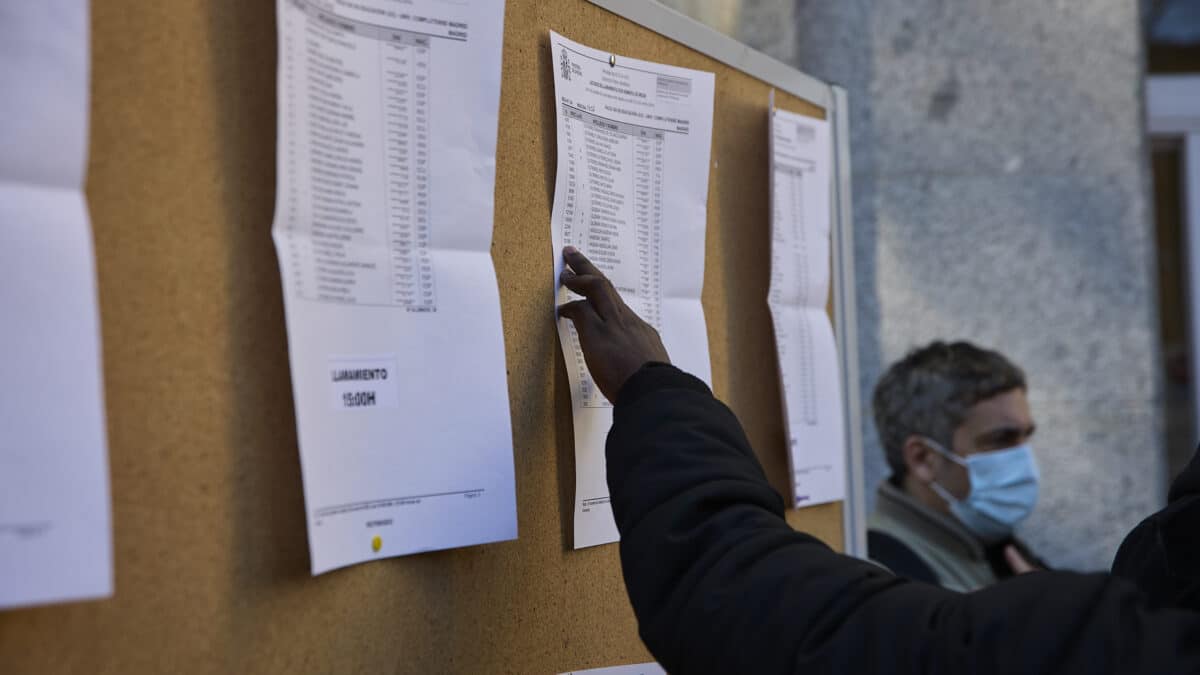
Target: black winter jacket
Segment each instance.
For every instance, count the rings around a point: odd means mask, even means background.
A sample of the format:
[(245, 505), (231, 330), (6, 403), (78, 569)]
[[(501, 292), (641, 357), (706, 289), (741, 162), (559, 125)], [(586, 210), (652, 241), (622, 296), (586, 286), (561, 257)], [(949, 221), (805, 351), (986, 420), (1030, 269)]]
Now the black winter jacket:
[[(632, 377), (619, 394), (607, 443), (607, 469), (614, 514), (621, 534), (621, 559), (626, 585), (644, 643), (671, 674), (882, 673), (1022, 673), (1200, 673), (1200, 613), (1178, 607), (1194, 592), (1200, 461), (1193, 462), (1185, 496), (1172, 492), (1172, 509), (1189, 500), (1193, 503), (1162, 522), (1151, 520), (1139, 527), (1146, 541), (1139, 553), (1123, 549), (1120, 558), (1132, 561), (1121, 575), (1048, 572), (1028, 574), (967, 595), (897, 577), (868, 562), (837, 554), (812, 536), (793, 531), (784, 520), (784, 501), (770, 486), (735, 416), (698, 380), (668, 365), (649, 365)], [(1156, 578), (1164, 565), (1176, 575), (1148, 596), (1136, 584), (1139, 569)], [(1193, 564), (1191, 571), (1171, 568), (1176, 564)]]

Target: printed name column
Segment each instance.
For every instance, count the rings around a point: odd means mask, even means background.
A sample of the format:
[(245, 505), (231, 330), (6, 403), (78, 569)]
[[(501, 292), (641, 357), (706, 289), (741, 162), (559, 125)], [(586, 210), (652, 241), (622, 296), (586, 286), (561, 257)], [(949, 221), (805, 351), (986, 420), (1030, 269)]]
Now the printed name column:
[(351, 101), (364, 93), (363, 73), (373, 73), (377, 65), (369, 61), (375, 50), (364, 51), (364, 46), (375, 46), (346, 26), (331, 27), (329, 18), (319, 14), (307, 20), (306, 56), (309, 145), (311, 154), (309, 243), (315, 275), (314, 299), (331, 302), (359, 304), (388, 304), (388, 285), (382, 266), (386, 261), (373, 254), (371, 245), (382, 234), (366, 230), (362, 194), (367, 164), (364, 125)]
[[(626, 230), (629, 208), (624, 190), (618, 187), (617, 182), (627, 171), (624, 158), (629, 156), (629, 138), (624, 134), (619, 132), (615, 123), (589, 115), (583, 124), (584, 147), (583, 152), (587, 191), (587, 220), (583, 222), (585, 235), (582, 249), (587, 251), (593, 263), (606, 272), (623, 293), (632, 290), (621, 287), (619, 270), (625, 264), (625, 257), (631, 253), (636, 256), (636, 252), (626, 252), (622, 246), (622, 232)], [(589, 373), (581, 382), (584, 405), (590, 407), (608, 407), (612, 405), (596, 387)]]

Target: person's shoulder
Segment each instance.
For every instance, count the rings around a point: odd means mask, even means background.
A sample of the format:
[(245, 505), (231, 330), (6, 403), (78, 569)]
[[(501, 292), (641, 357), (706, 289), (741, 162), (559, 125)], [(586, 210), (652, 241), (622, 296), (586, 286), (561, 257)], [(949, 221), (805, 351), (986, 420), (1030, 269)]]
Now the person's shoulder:
[(878, 529), (870, 529), (867, 534), (868, 554), (873, 561), (883, 565), (897, 575), (911, 580), (940, 585), (940, 580), (934, 569), (907, 545), (897, 537)]
[(1173, 500), (1166, 508), (1143, 521), (1125, 538), (1118, 550), (1112, 566), (1112, 574), (1132, 581), (1157, 606), (1200, 610), (1200, 507), (1200, 495), (1188, 494)]

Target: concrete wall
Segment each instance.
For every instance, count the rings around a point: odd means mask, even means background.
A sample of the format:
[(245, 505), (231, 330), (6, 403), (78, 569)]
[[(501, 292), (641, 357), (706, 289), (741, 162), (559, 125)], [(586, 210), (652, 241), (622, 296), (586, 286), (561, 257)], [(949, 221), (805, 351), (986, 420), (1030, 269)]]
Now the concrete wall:
[[(864, 409), (881, 370), (912, 347), (936, 338), (964, 338), (999, 349), (1027, 369), (1038, 432), (1034, 445), (1045, 477), (1041, 503), (1022, 533), (1053, 565), (1078, 569), (1106, 569), (1125, 532), (1164, 501), (1166, 480), (1160, 404), (1160, 361), (1154, 280), (1154, 254), (1141, 100), (1143, 55), (1136, 3), (1118, 0), (810, 0), (742, 1), (719, 17), (705, 16), (707, 1), (667, 1), (747, 43), (818, 77), (846, 86), (851, 101), (859, 345)], [(869, 413), (864, 417), (869, 490), (887, 474)]]

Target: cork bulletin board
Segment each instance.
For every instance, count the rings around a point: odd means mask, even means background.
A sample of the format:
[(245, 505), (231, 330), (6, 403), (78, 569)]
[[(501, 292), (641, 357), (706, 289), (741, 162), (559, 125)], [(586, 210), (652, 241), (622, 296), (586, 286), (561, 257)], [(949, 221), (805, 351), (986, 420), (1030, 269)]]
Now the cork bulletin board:
[[(93, 2), (91, 132), (88, 192), (98, 263), (110, 449), (116, 592), (109, 600), (0, 612), (0, 671), (7, 673), (317, 672), (550, 673), (649, 660), (625, 594), (616, 545), (570, 551), (573, 456), (569, 392), (551, 314), (552, 255), (549, 219), (555, 168), (554, 99), (548, 31), (623, 55), (717, 73), (704, 292), (715, 391), (740, 417), (776, 489), (787, 494), (785, 441), (771, 324), (766, 303), (769, 275), (767, 83), (582, 0), (507, 0), (493, 252), (501, 293), (514, 439), (520, 538), (516, 541), (378, 561), (311, 578), (279, 273), (270, 233), (275, 197), (275, 3), (234, 0), (181, 0), (169, 3)], [(840, 503), (789, 512), (791, 523), (838, 547), (843, 539)], [(820, 118), (826, 111), (779, 91), (778, 107)]]

